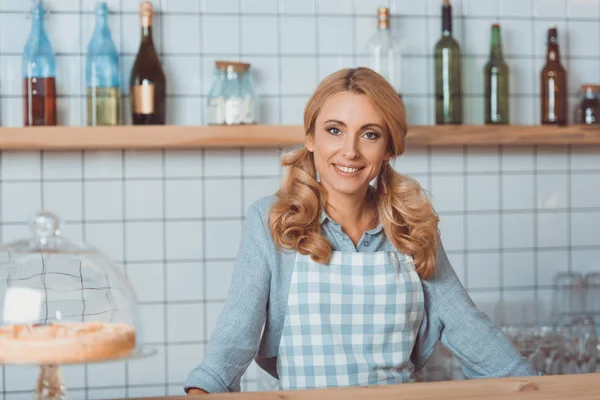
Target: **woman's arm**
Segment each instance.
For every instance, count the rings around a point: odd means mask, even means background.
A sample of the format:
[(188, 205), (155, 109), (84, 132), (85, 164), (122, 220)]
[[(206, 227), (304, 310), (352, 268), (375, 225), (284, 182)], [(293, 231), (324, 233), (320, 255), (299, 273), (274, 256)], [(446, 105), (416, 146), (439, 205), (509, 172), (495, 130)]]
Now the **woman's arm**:
[(211, 336), (203, 362), (191, 371), (185, 383), (186, 392), (193, 388), (200, 389), (209, 393), (235, 391), (240, 391), (240, 379), (257, 352), (262, 328), (266, 317), (270, 278), (270, 268), (275, 259), (274, 247), (264, 221), (265, 216), (254, 207), (250, 207), (244, 226), (242, 237), (225, 307), (219, 318), (215, 329)]
[(517, 376), (537, 375), (532, 367), (505, 336), (492, 322), (487, 315), (476, 307), (456, 275), (441, 244), (438, 250), (436, 271), (433, 284), (434, 310), (441, 323), (441, 342), (461, 361), (466, 378), (473, 378)]

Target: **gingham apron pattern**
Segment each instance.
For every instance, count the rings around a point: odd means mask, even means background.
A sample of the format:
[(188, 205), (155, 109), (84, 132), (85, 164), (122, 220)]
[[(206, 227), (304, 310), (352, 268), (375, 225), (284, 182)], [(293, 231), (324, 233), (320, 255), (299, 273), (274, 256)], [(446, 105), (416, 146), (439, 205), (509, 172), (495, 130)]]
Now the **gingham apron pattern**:
[(412, 258), (395, 251), (383, 251), (373, 253), (333, 252), (330, 263), (326, 265), (315, 263), (309, 256), (297, 255), (290, 285), (287, 310), (278, 355), (278, 371), (281, 389), (287, 390), (413, 382), (414, 368), (410, 357), (424, 312), (424, 297), (420, 279), (412, 263)]

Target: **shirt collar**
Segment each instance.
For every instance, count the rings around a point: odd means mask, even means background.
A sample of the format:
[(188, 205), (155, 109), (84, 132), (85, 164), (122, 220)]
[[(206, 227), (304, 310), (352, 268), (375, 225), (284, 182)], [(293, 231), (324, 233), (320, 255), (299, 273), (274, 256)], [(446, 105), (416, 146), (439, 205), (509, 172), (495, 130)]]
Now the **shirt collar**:
[[(327, 221), (329, 222), (336, 227), (341, 231), (341, 225), (334, 220), (327, 214), (325, 210), (322, 210), (320, 218), (320, 224), (322, 225)], [(375, 235), (382, 231), (383, 230), (383, 226), (381, 222), (379, 222), (377, 226), (374, 228), (365, 232), (366, 233), (371, 235)]]

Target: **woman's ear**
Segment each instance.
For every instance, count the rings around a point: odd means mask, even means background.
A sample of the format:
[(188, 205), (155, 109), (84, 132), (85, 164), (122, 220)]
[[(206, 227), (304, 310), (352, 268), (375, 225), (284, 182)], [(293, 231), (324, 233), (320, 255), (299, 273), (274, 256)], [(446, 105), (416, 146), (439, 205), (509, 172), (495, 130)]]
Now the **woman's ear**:
[(314, 135), (309, 134), (306, 136), (305, 145), (306, 149), (310, 152), (312, 153), (314, 150)]

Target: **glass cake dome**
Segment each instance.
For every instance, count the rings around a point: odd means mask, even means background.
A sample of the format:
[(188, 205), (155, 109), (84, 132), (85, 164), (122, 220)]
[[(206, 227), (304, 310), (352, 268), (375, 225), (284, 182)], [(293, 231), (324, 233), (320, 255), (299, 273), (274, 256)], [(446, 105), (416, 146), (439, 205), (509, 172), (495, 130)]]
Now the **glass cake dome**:
[[(69, 352), (73, 345), (81, 344), (78, 354), (60, 356), (56, 363), (83, 362), (129, 357), (141, 350), (142, 329), (137, 308), (137, 301), (133, 289), (121, 268), (96, 248), (86, 244), (72, 242), (61, 234), (60, 218), (48, 211), (40, 211), (30, 221), (31, 237), (0, 245), (0, 361), (7, 363), (17, 362), (34, 363), (36, 358), (23, 356), (21, 361), (17, 352), (14, 359), (8, 359), (1, 355), (13, 344), (8, 339), (19, 337), (31, 339), (30, 343), (47, 343), (46, 354), (52, 354), (51, 339), (70, 339)], [(54, 364), (48, 356), (37, 364)]]

